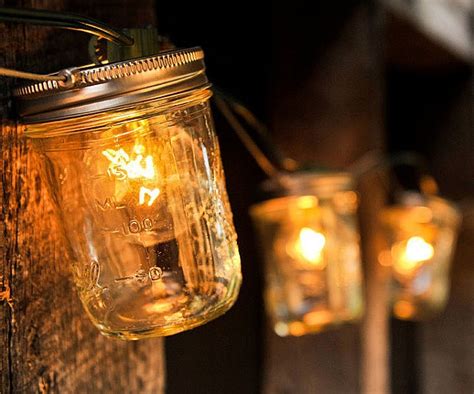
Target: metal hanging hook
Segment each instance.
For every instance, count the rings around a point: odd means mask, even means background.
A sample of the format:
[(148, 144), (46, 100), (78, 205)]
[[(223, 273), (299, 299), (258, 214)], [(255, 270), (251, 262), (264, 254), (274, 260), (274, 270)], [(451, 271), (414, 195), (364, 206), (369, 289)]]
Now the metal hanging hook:
[[(8, 8), (0, 7), (0, 21), (32, 24), (85, 32), (93, 35), (99, 38), (107, 40), (121, 46), (132, 46), (135, 40), (121, 31), (113, 28), (99, 21), (78, 15), (46, 10)], [(0, 75), (10, 77), (41, 81), (57, 81), (65, 85), (70, 85), (73, 81), (72, 74), (65, 70), (57, 75), (46, 75), (20, 71), (0, 67)]]
[(105, 39), (120, 45), (130, 46), (134, 43), (133, 39), (119, 30), (113, 28), (101, 22), (91, 18), (87, 18), (79, 15), (47, 10), (31, 9), (5, 8), (0, 7), (0, 21), (23, 23), (27, 23), (35, 25), (40, 25), (85, 32)]
[(420, 178), (418, 186), (421, 192), (426, 195), (436, 195), (438, 192), (438, 185), (436, 181), (429, 171), (426, 159), (419, 153), (411, 151), (402, 151), (388, 156), (385, 152), (378, 150), (373, 150), (368, 152), (347, 167), (347, 170), (352, 173), (355, 178), (359, 179), (370, 173), (387, 169), (392, 169), (401, 166), (406, 166), (413, 167), (418, 173)]

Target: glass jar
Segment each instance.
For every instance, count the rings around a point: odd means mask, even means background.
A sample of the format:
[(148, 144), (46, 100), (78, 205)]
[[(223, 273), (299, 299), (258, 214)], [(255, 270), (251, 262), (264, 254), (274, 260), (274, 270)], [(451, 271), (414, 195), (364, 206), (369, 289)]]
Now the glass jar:
[(392, 297), (393, 313), (397, 318), (407, 320), (422, 320), (430, 317), (443, 309), (447, 301), (449, 290), (449, 274), (457, 233), (461, 218), (457, 209), (449, 201), (433, 196), (424, 196), (417, 193), (405, 193), (398, 204), (387, 208), (382, 213), (381, 218), (388, 236), (390, 248), (381, 255), (381, 263), (391, 267)]
[(131, 340), (154, 336), (171, 335), (203, 324), (226, 312), (236, 300), (241, 282), (240, 261), (219, 151), (209, 106), (210, 90), (204, 73), (203, 54), (199, 48), (164, 53), (153, 57), (74, 71), (74, 87), (48, 85), (42, 92), (37, 86), (22, 88), (17, 93), (28, 136), (41, 156), (45, 174), (60, 216), (71, 251), (74, 280), (84, 307), (91, 320), (103, 334)]
[(257, 231), (265, 263), (265, 302), (275, 332), (281, 336), (293, 335), (297, 336), (320, 331), (328, 327), (351, 321), (357, 321), (363, 313), (363, 303), (360, 253), (359, 248), (359, 233), (356, 219), (357, 195), (353, 189), (352, 177), (344, 173), (324, 173), (314, 172), (285, 175), (266, 187), (273, 191), (278, 188), (277, 197), (260, 203), (250, 209)]

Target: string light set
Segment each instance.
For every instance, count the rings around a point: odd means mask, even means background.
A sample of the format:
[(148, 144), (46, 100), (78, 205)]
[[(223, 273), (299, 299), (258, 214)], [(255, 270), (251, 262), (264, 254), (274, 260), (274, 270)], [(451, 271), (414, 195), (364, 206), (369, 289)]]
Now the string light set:
[[(275, 331), (280, 336), (299, 336), (360, 319), (364, 311), (363, 284), (359, 233), (356, 216), (358, 203), (357, 182), (366, 172), (396, 165), (399, 160), (382, 158), (370, 163), (362, 162), (344, 171), (303, 169), (300, 164), (283, 156), (267, 137), (266, 128), (241, 104), (216, 89), (212, 92), (205, 71), (203, 51), (199, 48), (175, 49), (153, 29), (129, 29), (122, 32), (88, 18), (44, 11), (0, 8), (0, 20), (38, 24), (85, 31), (96, 36), (92, 41), (90, 52), (94, 65), (76, 67), (49, 75), (41, 75), (0, 68), (0, 75), (36, 80), (31, 84), (17, 88), (13, 93), (18, 113), (35, 150), (42, 158), (43, 171), (55, 199), (73, 256), (72, 270), (80, 298), (88, 316), (103, 334), (129, 340), (174, 334), (203, 324), (226, 312), (236, 302), (241, 282), (240, 259), (210, 107), (210, 97), (269, 179), (262, 186), (267, 198), (250, 208), (265, 263), (265, 303)], [(390, 247), (380, 255), (380, 263), (391, 268), (393, 311), (395, 316), (404, 319), (422, 319), (442, 309), (446, 301), (449, 287), (449, 272), (460, 216), (454, 204), (434, 195), (425, 187), (423, 192), (403, 192), (397, 203), (386, 208), (380, 217)], [(257, 133), (264, 146), (251, 135)]]

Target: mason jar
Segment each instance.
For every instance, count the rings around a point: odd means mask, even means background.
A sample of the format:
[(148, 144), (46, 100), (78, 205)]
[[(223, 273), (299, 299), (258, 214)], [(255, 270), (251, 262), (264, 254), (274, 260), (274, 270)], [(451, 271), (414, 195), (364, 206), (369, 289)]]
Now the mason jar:
[(359, 244), (359, 233), (356, 219), (357, 195), (353, 188), (353, 181), (350, 175), (345, 173), (333, 173), (310, 172), (288, 174), (270, 182), (265, 187), (274, 197), (251, 207), (251, 213), (257, 232), (265, 263), (265, 303), (275, 332), (281, 336), (291, 335), (296, 336), (317, 332), (329, 327), (348, 322), (357, 321), (363, 313), (362, 277)]
[(73, 276), (83, 305), (89, 317), (103, 334), (131, 340), (154, 336), (171, 335), (203, 324), (226, 312), (236, 300), (241, 282), (240, 260), (219, 151), (209, 105), (211, 90), (204, 71), (203, 53), (200, 48), (163, 52), (156, 56), (69, 71), (69, 83), (45, 82), (23, 87), (16, 91), (17, 105), (34, 148), (41, 156), (43, 169), (71, 251)]
[(422, 320), (433, 316), (444, 308), (448, 298), (450, 285), (450, 269), (461, 216), (457, 208), (447, 200), (434, 196), (423, 195), (416, 193), (404, 193), (398, 203), (385, 209), (381, 215), (389, 243), (389, 249), (382, 253), (382, 263), (391, 267), (391, 294), (393, 313), (397, 318), (405, 320)]

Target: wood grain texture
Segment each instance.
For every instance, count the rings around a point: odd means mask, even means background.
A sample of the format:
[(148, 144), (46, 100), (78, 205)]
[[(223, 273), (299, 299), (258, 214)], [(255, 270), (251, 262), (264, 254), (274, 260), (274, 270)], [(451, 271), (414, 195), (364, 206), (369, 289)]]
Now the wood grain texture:
[[(292, 18), (299, 20), (294, 31), (282, 30), (275, 40), (275, 63), (283, 65), (276, 73), (275, 99), (272, 105), (272, 124), (277, 140), (290, 156), (314, 165), (341, 168), (350, 164), (369, 151), (383, 148), (383, 87), (377, 35), (378, 23), (369, 2), (359, 1), (326, 3), (315, 10), (305, 11), (303, 2), (296, 1), (290, 9), (282, 6), (274, 25), (279, 26)], [(281, 339), (267, 329), (264, 386), (264, 393), (357, 393), (361, 391), (381, 394), (388, 391), (387, 311), (385, 305), (385, 279), (380, 277), (377, 258), (380, 247), (377, 216), (379, 207), (383, 206), (385, 193), (378, 177), (370, 177), (360, 184), (361, 203), (360, 211), (363, 239), (363, 258), (370, 281), (366, 318), (363, 325), (353, 325), (311, 336)]]
[[(2, 98), (0, 112), (2, 122), (0, 144), (3, 161), (0, 172), (2, 217), (0, 233), (1, 258), (0, 285), (0, 392), (5, 393), (161, 393), (164, 386), (164, 365), (161, 340), (149, 340), (133, 343), (102, 337), (85, 316), (73, 286), (69, 269), (70, 263), (56, 213), (48, 193), (39, 173), (39, 165), (29, 143), (24, 137), (22, 128), (7, 120), (10, 116), (5, 97), (13, 81), (2, 78), (0, 83)], [(7, 67), (40, 72), (48, 72), (87, 61), (87, 38), (84, 34), (10, 24), (0, 24), (0, 37), (5, 38), (0, 41), (0, 64)], [(127, 0), (98, 4), (93, 1), (32, 1), (17, 2), (0, 1), (0, 5), (55, 9), (86, 14), (114, 24), (132, 25), (152, 23), (154, 19), (153, 1), (134, 2)]]
[[(445, 78), (447, 86), (457, 86), (451, 95), (433, 91), (430, 100), (445, 109), (428, 122), (436, 123), (434, 127), (423, 127), (424, 138), (433, 138), (433, 143), (429, 155), (434, 173), (439, 182), (441, 192), (447, 197), (458, 202), (464, 216), (451, 271), (451, 289), (448, 304), (444, 312), (434, 319), (419, 324), (417, 340), (419, 342), (420, 384), (423, 393), (467, 393), (474, 392), (474, 273), (473, 265), (474, 257), (474, 120), (474, 69), (471, 65), (470, 72), (466, 69), (461, 72), (449, 72)], [(433, 112), (428, 112), (424, 115), (432, 116)]]

